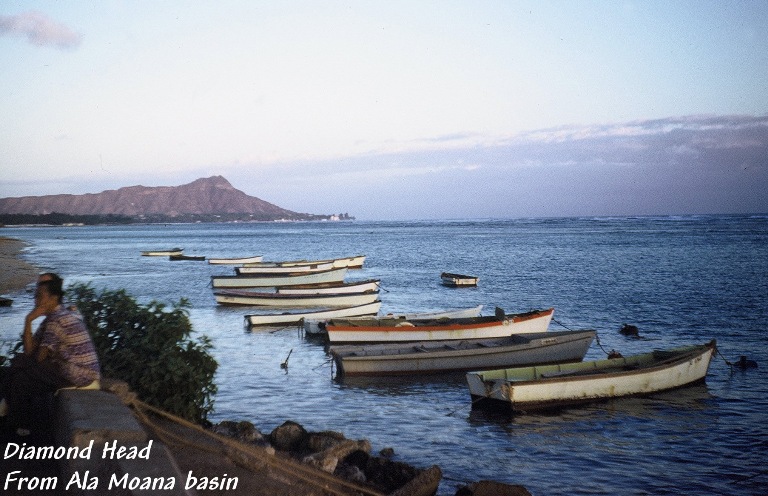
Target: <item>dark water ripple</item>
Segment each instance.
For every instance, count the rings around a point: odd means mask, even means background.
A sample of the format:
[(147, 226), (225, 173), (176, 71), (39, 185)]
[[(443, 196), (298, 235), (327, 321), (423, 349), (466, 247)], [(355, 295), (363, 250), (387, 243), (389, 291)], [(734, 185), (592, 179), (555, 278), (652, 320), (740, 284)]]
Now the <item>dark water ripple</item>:
[[(26, 257), (41, 268), (59, 271), (70, 281), (87, 281), (98, 287), (124, 288), (144, 302), (190, 300), (194, 329), (213, 338), (219, 366), (215, 419), (249, 419), (266, 432), (290, 418), (314, 430), (336, 429), (350, 437), (370, 439), (375, 450), (393, 446), (399, 459), (419, 466), (440, 465), (445, 475), (439, 494), (452, 495), (460, 484), (480, 479), (494, 479), (524, 485), (536, 495), (768, 494), (764, 461), (768, 452), (768, 361), (768, 216), (661, 217), (345, 223), (186, 225), (75, 228), (11, 228), (2, 234), (30, 241)], [(658, 395), (597, 404), (548, 415), (511, 416), (471, 410), (464, 379), (331, 381), (332, 370), (322, 345), (306, 340), (294, 328), (273, 332), (245, 332), (242, 311), (216, 307), (207, 284), (211, 274), (228, 273), (228, 268), (138, 256), (141, 250), (182, 246), (186, 253), (213, 256), (265, 255), (267, 259), (322, 258), (366, 253), (366, 269), (350, 273), (349, 278), (382, 278), (384, 311), (423, 310), (484, 304), (489, 314), (497, 304), (510, 312), (553, 306), (557, 322), (570, 328), (596, 328), (604, 350), (617, 349), (626, 354), (717, 339), (721, 354), (712, 363), (706, 384)], [(14, 340), (31, 305), (31, 294), (21, 293), (12, 309), (0, 310), (0, 335)], [(439, 286), (439, 273), (447, 270), (480, 275), (478, 288), (453, 290)], [(759, 362), (760, 369), (733, 371), (726, 363), (743, 355)], [(639, 326), (642, 339), (627, 339), (616, 332), (624, 322)], [(586, 356), (592, 360), (605, 355), (595, 343)], [(288, 371), (279, 367), (292, 349)]]

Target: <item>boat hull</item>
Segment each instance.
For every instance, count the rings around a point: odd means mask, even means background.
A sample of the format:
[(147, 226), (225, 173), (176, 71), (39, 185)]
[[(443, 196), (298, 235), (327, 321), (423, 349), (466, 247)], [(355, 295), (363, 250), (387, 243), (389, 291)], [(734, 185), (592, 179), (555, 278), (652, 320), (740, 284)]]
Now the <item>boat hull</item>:
[(284, 267), (314, 265), (318, 264), (331, 263), (334, 268), (341, 268), (345, 267), (351, 269), (362, 269), (366, 256), (364, 255), (360, 255), (358, 256), (346, 257), (342, 258), (310, 261), (304, 260), (283, 261), (275, 262), (260, 262), (243, 264), (246, 267), (273, 266), (280, 266)]
[(180, 254), (181, 255), (169, 255), (169, 260), (174, 261), (203, 261), (205, 260), (205, 256), (192, 256)]
[(360, 306), (313, 310), (309, 311), (260, 314), (245, 315), (246, 322), (252, 327), (263, 327), (278, 326), (299, 325), (306, 319), (318, 319), (338, 317), (349, 317), (365, 315), (375, 315), (379, 310), (382, 302), (378, 300), (372, 303)]
[(325, 262), (323, 263), (317, 263), (302, 265), (293, 265), (285, 266), (281, 265), (269, 266), (249, 266), (237, 267), (235, 270), (238, 275), (278, 274), (295, 273), (308, 273), (326, 271), (334, 268), (333, 262)]
[(244, 305), (267, 306), (286, 308), (329, 307), (345, 307), (361, 305), (374, 302), (378, 299), (378, 291), (355, 293), (318, 294), (291, 294), (224, 290), (213, 293), (217, 303), (223, 305)]
[(350, 345), (332, 346), (329, 351), (336, 362), (340, 376), (383, 375), (423, 375), (518, 366), (582, 360), (596, 336), (595, 330), (580, 331), (547, 332), (518, 335), (490, 340), (445, 341), (410, 343), (403, 345)]
[(447, 273), (445, 272), (441, 274), (441, 281), (443, 285), (451, 287), (470, 287), (477, 286), (479, 278), (475, 276), (465, 275), (461, 274)]
[(329, 342), (334, 343), (368, 343), (478, 339), (498, 338), (523, 333), (546, 332), (555, 309), (550, 309), (500, 317), (480, 317), (464, 319), (428, 320), (377, 319), (346, 321), (329, 321), (326, 326)]
[(272, 287), (311, 284), (330, 282), (338, 282), (343, 281), (347, 271), (346, 267), (338, 269), (333, 269), (321, 272), (307, 273), (297, 273), (266, 275), (254, 275), (212, 276), (211, 281), (213, 288), (237, 288), (260, 287)]
[(168, 250), (146, 251), (142, 251), (141, 254), (143, 256), (179, 256), (183, 254), (183, 249), (179, 248), (173, 248), (175, 249)]
[(618, 358), (589, 362), (573, 363), (531, 368), (495, 370), (484, 372), (471, 372), (466, 375), (473, 406), (483, 406), (500, 407), (517, 411), (531, 411), (555, 409), (578, 404), (631, 396), (639, 396), (679, 388), (704, 381), (715, 349), (715, 341), (705, 345), (681, 348), (664, 352), (655, 352), (623, 358)]
[[(453, 318), (464, 318), (479, 317), (482, 311), (483, 305), (469, 308), (451, 309), (433, 312), (411, 313), (388, 313), (380, 318), (409, 320), (412, 319), (430, 319)], [(304, 321), (305, 332), (309, 334), (325, 334), (326, 330), (325, 325), (327, 320), (315, 320), (309, 319)]]
[(284, 294), (319, 294), (342, 293), (356, 293), (370, 291), (379, 291), (380, 280), (376, 279), (374, 280), (369, 280), (350, 282), (340, 282), (326, 283), (307, 285), (302, 285), (283, 287), (277, 287), (276, 292)]
[(257, 263), (262, 261), (263, 256), (252, 256), (254, 257), (232, 258), (214, 258), (208, 259), (208, 264), (229, 265), (241, 265), (251, 263)]

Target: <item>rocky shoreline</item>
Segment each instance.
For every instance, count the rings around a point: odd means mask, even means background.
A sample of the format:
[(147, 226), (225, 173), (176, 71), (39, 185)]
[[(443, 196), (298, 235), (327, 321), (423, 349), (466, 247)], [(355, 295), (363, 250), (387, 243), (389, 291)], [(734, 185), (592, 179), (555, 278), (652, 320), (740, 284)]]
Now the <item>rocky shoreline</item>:
[[(393, 448), (384, 448), (376, 455), (371, 453), (371, 443), (367, 440), (348, 440), (343, 433), (333, 431), (311, 432), (296, 422), (287, 421), (267, 434), (263, 434), (250, 422), (224, 421), (211, 427), (211, 432), (271, 451), (278, 456), (286, 456), (295, 461), (312, 467), (344, 480), (369, 488), (374, 492), (391, 496), (430, 496), (436, 494), (443, 473), (438, 465), (422, 469), (392, 459), (395, 453)], [(530, 492), (522, 486), (483, 480), (458, 487), (455, 496), (530, 496)]]

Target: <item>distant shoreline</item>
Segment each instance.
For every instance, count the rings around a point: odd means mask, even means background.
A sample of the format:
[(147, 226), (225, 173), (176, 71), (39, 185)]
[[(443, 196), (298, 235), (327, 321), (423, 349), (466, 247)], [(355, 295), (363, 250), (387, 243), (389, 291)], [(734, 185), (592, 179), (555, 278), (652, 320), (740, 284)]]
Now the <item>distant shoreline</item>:
[(6, 237), (0, 237), (0, 266), (2, 266), (2, 270), (0, 270), (0, 294), (4, 294), (22, 290), (29, 284), (35, 281), (38, 275), (38, 268), (22, 260), (19, 256), (26, 243), (20, 240)]
[(307, 214), (299, 214), (288, 216), (261, 214), (230, 213), (220, 214), (200, 214), (188, 213), (176, 215), (151, 214), (132, 216), (113, 214), (70, 214), (60, 213), (38, 214), (18, 214), (0, 213), (0, 226), (34, 226), (38, 225), (51, 226), (113, 225), (150, 224), (220, 222), (296, 222), (319, 221), (343, 221), (354, 220), (354, 217), (345, 214), (326, 216)]

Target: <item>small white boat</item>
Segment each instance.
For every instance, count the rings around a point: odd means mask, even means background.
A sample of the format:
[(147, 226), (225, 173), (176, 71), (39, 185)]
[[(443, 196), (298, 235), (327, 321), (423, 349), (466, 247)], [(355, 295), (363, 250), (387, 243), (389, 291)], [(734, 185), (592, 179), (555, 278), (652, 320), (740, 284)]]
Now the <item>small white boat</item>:
[(344, 267), (352, 269), (357, 269), (362, 268), (366, 257), (365, 255), (357, 255), (359, 256), (346, 257), (331, 259), (315, 260), (311, 261), (307, 260), (299, 260), (268, 262), (262, 262), (245, 264), (246, 267), (273, 266), (280, 266), (284, 267), (314, 265), (332, 262), (334, 268), (340, 268)]
[[(475, 307), (467, 308), (448, 309), (429, 312), (403, 313), (388, 313), (377, 318), (408, 320), (415, 319), (432, 319), (459, 318), (480, 317), (483, 305), (479, 305)], [(307, 319), (304, 323), (305, 332), (308, 334), (326, 334), (326, 320), (317, 320)]]
[(253, 265), (237, 267), (235, 269), (236, 274), (241, 275), (266, 274), (304, 273), (319, 272), (333, 269), (334, 265), (332, 261), (326, 262), (286, 266), (278, 265)]
[(323, 283), (317, 284), (276, 287), (276, 292), (287, 294), (313, 294), (336, 293), (353, 293), (371, 291), (379, 291), (380, 279), (370, 279), (368, 280), (341, 282)]
[(370, 343), (475, 339), (499, 338), (519, 333), (546, 332), (554, 312), (554, 307), (546, 310), (536, 310), (525, 313), (506, 315), (499, 308), (495, 316), (478, 317), (455, 319), (413, 319), (409, 320), (381, 318), (357, 319), (332, 319), (325, 324), (330, 343)]
[(497, 406), (515, 411), (531, 411), (553, 409), (576, 404), (629, 396), (643, 395), (674, 389), (704, 381), (713, 355), (716, 350), (715, 340), (703, 345), (689, 346), (663, 351), (659, 350), (634, 356), (575, 363), (469, 372), (466, 376), (473, 406)]
[(267, 306), (284, 308), (333, 307), (345, 307), (356, 306), (374, 302), (378, 299), (379, 291), (352, 293), (293, 294), (230, 290), (218, 290), (214, 295), (217, 303), (223, 305), (240, 305)]
[(173, 248), (169, 250), (142, 251), (141, 254), (143, 256), (179, 256), (183, 254), (183, 248)]
[(233, 258), (209, 258), (208, 261), (209, 264), (230, 265), (241, 265), (251, 263), (257, 263), (262, 261), (263, 256), (251, 256), (253, 257)]
[(441, 275), (442, 284), (447, 286), (454, 287), (468, 287), (477, 286), (479, 278), (477, 276), (473, 276), (460, 274), (445, 272), (444, 271)]
[(309, 273), (266, 274), (221, 276), (211, 276), (212, 288), (237, 288), (260, 287), (271, 287), (313, 284), (331, 282), (342, 282), (348, 269), (346, 268), (341, 268)]
[(335, 316), (342, 317), (351, 317), (365, 315), (375, 315), (379, 310), (382, 302), (378, 300), (372, 303), (353, 307), (342, 307), (321, 309), (302, 311), (295, 311), (279, 313), (270, 313), (250, 314), (245, 316), (246, 320), (251, 327), (259, 327), (299, 325), (306, 319), (324, 319), (331, 318)]
[(381, 375), (421, 375), (528, 365), (582, 360), (597, 333), (593, 330), (571, 331), (518, 334), (503, 338), (476, 340), (413, 342), (409, 343), (332, 346), (329, 351), (338, 366), (338, 376)]

